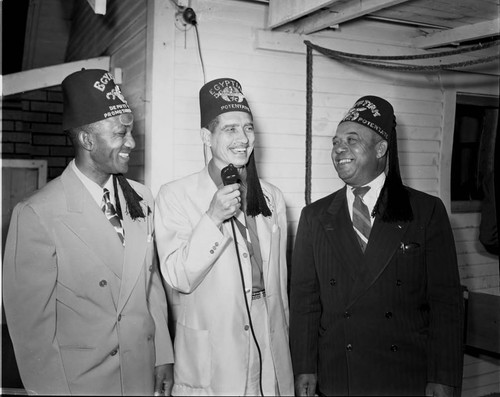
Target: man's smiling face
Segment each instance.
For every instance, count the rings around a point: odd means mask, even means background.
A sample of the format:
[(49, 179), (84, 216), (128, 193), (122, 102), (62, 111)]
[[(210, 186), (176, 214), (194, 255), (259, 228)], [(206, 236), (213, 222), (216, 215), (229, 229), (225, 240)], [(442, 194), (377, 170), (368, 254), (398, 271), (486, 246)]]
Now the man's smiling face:
[(369, 128), (354, 122), (343, 122), (338, 127), (335, 135), (332, 140), (333, 146), (331, 155), (334, 166), (337, 171), (340, 178), (349, 186), (362, 186), (370, 182), (378, 176), (385, 169), (385, 158), (383, 158), (387, 150), (387, 142)]

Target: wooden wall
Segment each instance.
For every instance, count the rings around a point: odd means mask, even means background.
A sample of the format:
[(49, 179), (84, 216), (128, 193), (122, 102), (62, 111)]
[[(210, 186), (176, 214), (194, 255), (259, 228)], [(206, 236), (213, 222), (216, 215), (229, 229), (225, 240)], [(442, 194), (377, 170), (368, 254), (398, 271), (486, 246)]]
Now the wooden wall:
[[(301, 209), (304, 205), (305, 174), (306, 64), (304, 40), (341, 51), (369, 54), (401, 55), (411, 53), (404, 41), (417, 35), (417, 30), (378, 22), (345, 24), (337, 31), (305, 36), (266, 31), (267, 6), (263, 4), (223, 0), (191, 0), (190, 5), (197, 14), (201, 48), (207, 80), (223, 77), (232, 77), (240, 81), (253, 112), (257, 133), (256, 156), (261, 177), (278, 186), (284, 192), (289, 218), (289, 246), (291, 250)], [(401, 171), (406, 184), (442, 198), (450, 210), (449, 183), (456, 92), (498, 95), (498, 81), (496, 77), (447, 72), (428, 74), (390, 73), (381, 70), (347, 66), (316, 54), (314, 58), (314, 91), (312, 173), (312, 198), (318, 199), (341, 187), (343, 183), (337, 176), (330, 159), (331, 137), (341, 117), (358, 97), (368, 94), (383, 96), (393, 104), (397, 115)], [(148, 176), (154, 195), (161, 184), (197, 171), (203, 167), (204, 163), (199, 131), (199, 113), (198, 92), (204, 81), (194, 28), (183, 26), (171, 2), (156, 0), (156, 4), (163, 4), (167, 23), (174, 25), (164, 29), (161, 39), (168, 54), (164, 79), (153, 77), (170, 90), (164, 102), (170, 104), (159, 117), (168, 128), (162, 131), (151, 131), (151, 139), (156, 140), (155, 134), (166, 134), (168, 145), (153, 145), (146, 155), (151, 156), (151, 170)], [(478, 241), (479, 214), (450, 214), (456, 242), (462, 283), (470, 289), (499, 295), (498, 259), (486, 253)], [(465, 361), (464, 396), (482, 395), (499, 390), (499, 361), (467, 356)]]

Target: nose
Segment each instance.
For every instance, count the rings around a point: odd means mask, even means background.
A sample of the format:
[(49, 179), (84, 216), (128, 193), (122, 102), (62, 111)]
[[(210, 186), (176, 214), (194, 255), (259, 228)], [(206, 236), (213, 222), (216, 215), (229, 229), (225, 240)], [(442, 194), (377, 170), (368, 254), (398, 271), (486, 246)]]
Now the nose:
[(126, 141), (125, 139), (124, 147), (125, 146), (131, 150), (132, 150), (135, 148), (136, 144), (135, 145), (135, 140), (133, 137), (131, 132), (129, 132), (125, 137)]
[(341, 143), (338, 143), (333, 149), (333, 151), (337, 154), (339, 154), (347, 150), (345, 144)]
[(238, 133), (236, 139), (239, 142), (248, 143), (249, 140), (247, 134), (244, 129), (245, 128), (238, 128)]

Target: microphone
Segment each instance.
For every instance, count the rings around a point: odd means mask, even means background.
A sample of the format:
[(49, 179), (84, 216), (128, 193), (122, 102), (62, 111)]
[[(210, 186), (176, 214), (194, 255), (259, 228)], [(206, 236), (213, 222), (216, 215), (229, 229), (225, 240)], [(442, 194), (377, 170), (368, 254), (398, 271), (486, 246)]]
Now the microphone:
[(239, 176), (238, 172), (236, 168), (231, 162), (228, 166), (224, 167), (221, 171), (221, 176), (224, 186), (232, 184), (237, 183)]

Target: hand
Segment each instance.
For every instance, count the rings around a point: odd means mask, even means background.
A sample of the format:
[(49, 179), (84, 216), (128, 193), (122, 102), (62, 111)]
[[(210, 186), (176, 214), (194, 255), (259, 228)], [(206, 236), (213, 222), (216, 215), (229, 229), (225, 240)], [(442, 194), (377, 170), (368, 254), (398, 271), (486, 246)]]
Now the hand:
[(241, 195), (239, 189), (240, 185), (237, 183), (226, 186), (223, 186), (217, 190), (213, 197), (208, 210), (207, 211), (208, 216), (213, 220), (217, 227), (219, 227), (226, 220), (235, 215), (241, 206)]
[(154, 372), (155, 377), (154, 394), (156, 396), (170, 396), (174, 381), (173, 380), (173, 364), (163, 364), (165, 365), (156, 366)]
[(425, 396), (444, 397), (453, 397), (455, 388), (451, 386), (435, 383), (427, 383), (425, 392)]
[(299, 374), (295, 380), (295, 396), (315, 396), (316, 392), (317, 376), (316, 374)]

